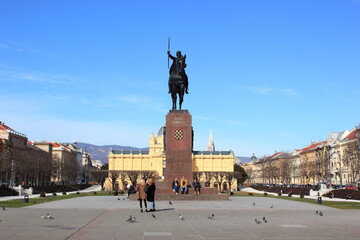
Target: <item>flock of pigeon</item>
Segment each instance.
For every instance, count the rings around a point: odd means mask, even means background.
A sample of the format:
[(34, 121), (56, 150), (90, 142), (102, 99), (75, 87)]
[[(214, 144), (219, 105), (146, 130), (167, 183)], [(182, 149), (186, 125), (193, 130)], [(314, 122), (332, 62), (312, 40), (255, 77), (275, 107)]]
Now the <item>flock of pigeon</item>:
[(321, 216), (323, 216), (323, 212), (319, 211), (316, 211), (315, 214)]
[[(125, 222), (130, 223), (137, 223), (136, 218), (131, 215), (125, 220)], [(208, 216), (207, 219), (214, 220), (215, 218), (215, 214), (212, 214)], [(180, 220), (184, 221), (185, 219), (182, 214), (179, 214), (178, 217)], [(153, 219), (157, 219), (156, 215), (152, 213), (151, 215)], [(173, 204), (170, 200), (169, 203), (170, 205), (174, 205)]]
[[(256, 217), (255, 220), (255, 221), (257, 224), (261, 224), (262, 223), (259, 219), (258, 221)], [(265, 217), (262, 218), (262, 219), (264, 223), (267, 223), (267, 221)]]
[(40, 217), (43, 219), (53, 220), (55, 218), (53, 217), (48, 213), (47, 214), (45, 217), (42, 213)]

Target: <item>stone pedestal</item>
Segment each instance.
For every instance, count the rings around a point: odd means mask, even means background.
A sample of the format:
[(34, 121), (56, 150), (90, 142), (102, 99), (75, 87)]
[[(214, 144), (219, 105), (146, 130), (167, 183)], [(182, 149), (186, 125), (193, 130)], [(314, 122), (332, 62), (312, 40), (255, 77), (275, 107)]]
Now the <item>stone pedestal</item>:
[(179, 182), (184, 175), (188, 180), (189, 184), (191, 184), (193, 180), (192, 163), (193, 138), (192, 119), (190, 113), (186, 110), (170, 110), (166, 117), (165, 142), (166, 169), (165, 172), (165, 183), (171, 190), (171, 184), (174, 177), (176, 177)]

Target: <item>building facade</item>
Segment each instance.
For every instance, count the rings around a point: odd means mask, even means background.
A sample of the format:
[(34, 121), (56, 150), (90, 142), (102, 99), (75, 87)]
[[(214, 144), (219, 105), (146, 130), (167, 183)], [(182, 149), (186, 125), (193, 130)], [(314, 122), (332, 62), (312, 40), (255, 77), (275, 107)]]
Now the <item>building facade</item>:
[(338, 133), (330, 133), (329, 137), (326, 141), (314, 142), (302, 149), (297, 149), (290, 153), (279, 152), (268, 157), (264, 157), (260, 159), (254, 157), (251, 162), (242, 164), (249, 177), (247, 184), (282, 184), (311, 185), (316, 185), (320, 183), (325, 183), (332, 186), (359, 185), (360, 181), (359, 177), (360, 171), (360, 156), (359, 141), (360, 129), (354, 129), (351, 131), (345, 131)]

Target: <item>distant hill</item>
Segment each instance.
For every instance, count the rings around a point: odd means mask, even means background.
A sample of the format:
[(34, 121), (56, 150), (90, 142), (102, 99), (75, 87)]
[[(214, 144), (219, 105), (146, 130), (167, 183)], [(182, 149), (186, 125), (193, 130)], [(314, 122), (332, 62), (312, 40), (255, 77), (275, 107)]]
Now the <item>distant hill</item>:
[[(89, 152), (92, 160), (99, 160), (103, 163), (108, 163), (108, 161), (107, 157), (110, 150), (110, 149), (117, 150), (148, 150), (148, 148), (138, 148), (129, 146), (109, 145), (100, 146), (86, 143), (78, 142), (77, 146), (80, 148)], [(251, 161), (251, 157), (239, 157), (242, 163)]]
[(146, 150), (149, 148), (139, 148), (127, 146), (111, 145), (98, 146), (96, 145), (86, 143), (78, 142), (77, 145), (80, 148), (89, 152), (92, 160), (99, 160), (103, 163), (108, 163), (108, 161), (107, 157), (110, 150), (110, 149), (117, 150)]
[(241, 163), (250, 162), (251, 161), (251, 157), (239, 157), (241, 162)]

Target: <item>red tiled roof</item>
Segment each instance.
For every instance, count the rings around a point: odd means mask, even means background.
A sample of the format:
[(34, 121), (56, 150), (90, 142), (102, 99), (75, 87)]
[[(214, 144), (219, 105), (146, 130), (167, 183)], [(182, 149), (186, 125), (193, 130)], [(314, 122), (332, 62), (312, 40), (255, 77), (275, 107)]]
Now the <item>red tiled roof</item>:
[(281, 154), (283, 154), (283, 152), (277, 152), (275, 153), (267, 158), (267, 159), (271, 159), (276, 157), (277, 156)]
[(50, 144), (54, 147), (60, 147), (61, 145), (54, 142), (50, 142)]
[(0, 122), (0, 130), (6, 130), (4, 131), (10, 130), (15, 131), (13, 129), (4, 124), (5, 123)]
[(322, 141), (320, 142), (314, 143), (307, 147), (300, 150), (302, 152), (310, 151), (311, 150), (316, 149), (316, 147), (317, 147), (321, 144), (326, 143), (326, 141)]
[(356, 134), (360, 134), (360, 130), (359, 129), (355, 129), (357, 130), (354, 130), (344, 138), (347, 140), (353, 140), (357, 138), (359, 136)]

